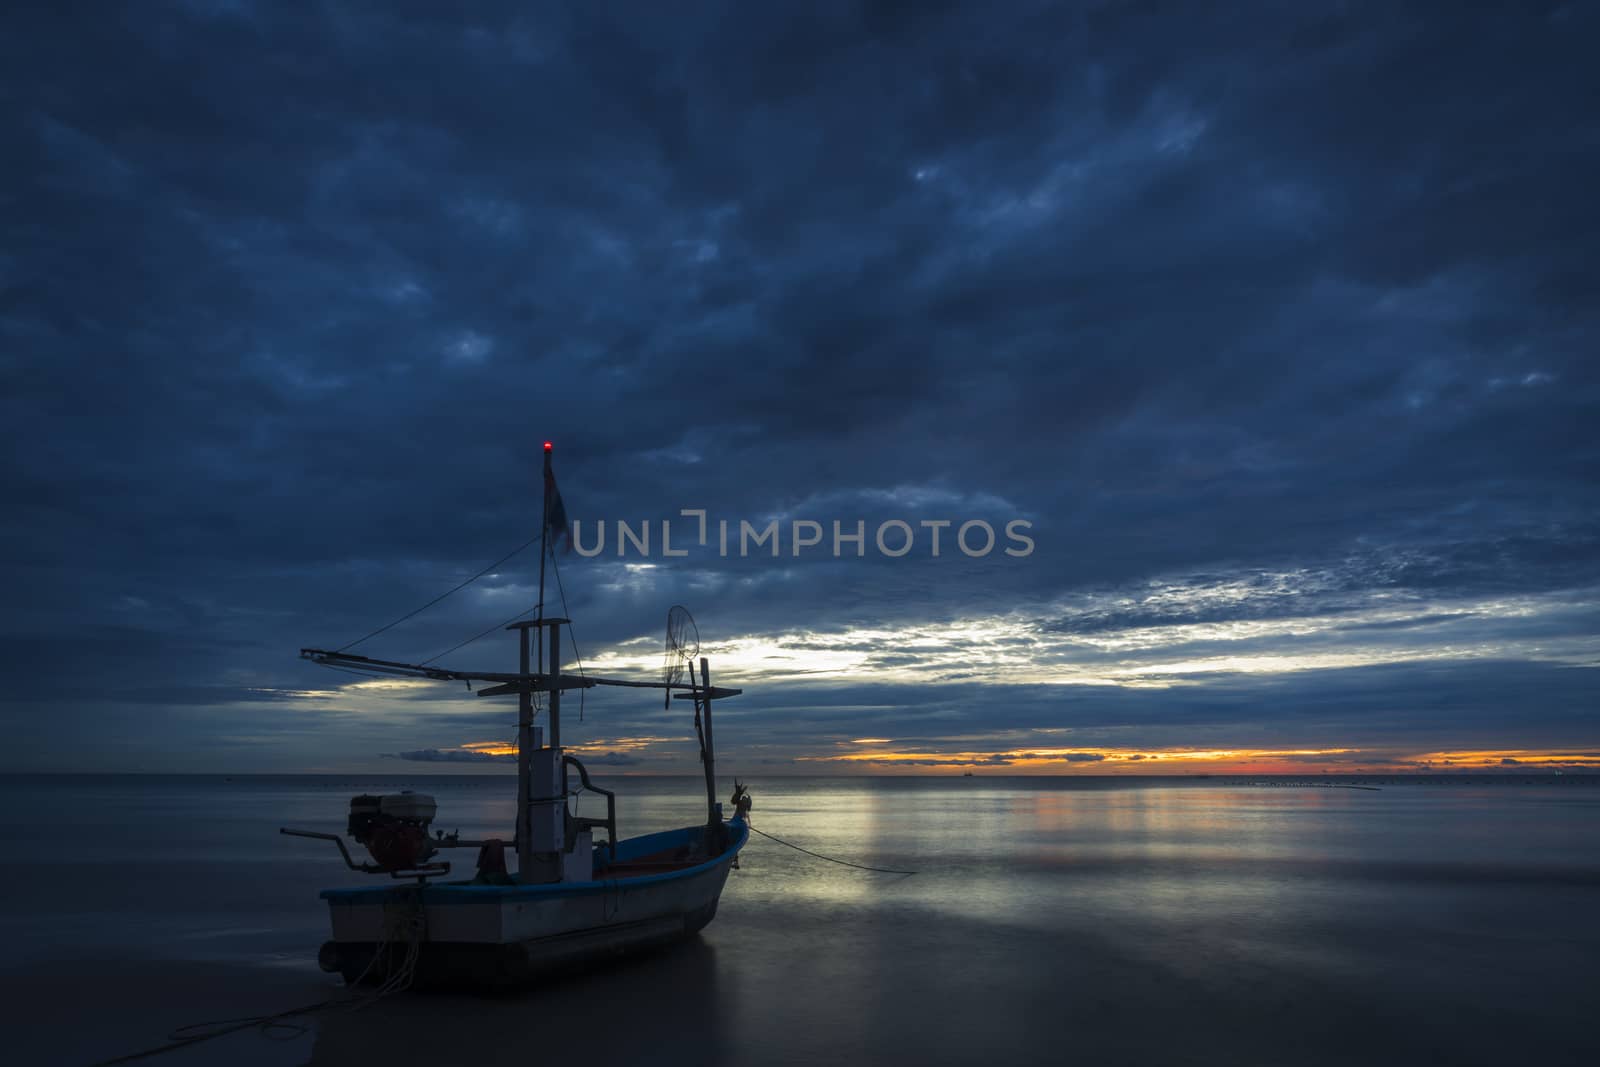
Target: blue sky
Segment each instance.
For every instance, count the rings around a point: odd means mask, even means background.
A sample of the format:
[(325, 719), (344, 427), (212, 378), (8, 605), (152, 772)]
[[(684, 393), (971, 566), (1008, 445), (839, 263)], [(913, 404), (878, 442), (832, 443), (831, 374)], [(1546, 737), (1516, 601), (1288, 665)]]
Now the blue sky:
[[(724, 767), (756, 773), (954, 772), (968, 765), (1040, 773), (1600, 764), (1597, 310), (1592, 295), (1600, 137), (1592, 117), (1595, 12), (1578, 4), (1475, 9), (1405, 4), (1149, 8), (1139, 5), (704, 6), (441, 10), (435, 5), (187, 3), (53, 8), (14, 15), (4, 41), (0, 365), (4, 380), (6, 768), (13, 770), (491, 770), (515, 711), (450, 685), (373, 683), (298, 661), (300, 646), (337, 647), (440, 594), (538, 529), (540, 443), (552, 439), (568, 513), (587, 524), (690, 519), (868, 524), (866, 555), (734, 556), (560, 558), (579, 649), (595, 670), (655, 672), (667, 606), (689, 605), (720, 680), (748, 690), (719, 713)], [(595, 762), (619, 771), (693, 771), (689, 724), (648, 698), (597, 692), (565, 732)], [(531, 552), (358, 651), (402, 660), (432, 656), (535, 601), (537, 556)], [(884, 520), (1029, 522), (1031, 555), (881, 555), (869, 533)], [(509, 670), (511, 639), (495, 634), (446, 658), (454, 666)]]

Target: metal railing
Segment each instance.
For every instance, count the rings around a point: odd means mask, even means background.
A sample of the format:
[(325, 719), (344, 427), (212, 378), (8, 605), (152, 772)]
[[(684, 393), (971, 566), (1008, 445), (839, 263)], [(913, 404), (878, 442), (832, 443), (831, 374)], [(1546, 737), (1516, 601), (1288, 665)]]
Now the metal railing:
[(575, 823), (580, 829), (600, 825), (604, 826), (608, 833), (607, 849), (609, 862), (615, 863), (617, 841), (615, 796), (613, 792), (599, 787), (593, 784), (585, 767), (577, 757), (570, 755), (563, 755), (563, 762), (577, 770), (583, 790), (600, 794), (606, 798), (607, 814), (604, 822), (583, 818), (575, 818)]

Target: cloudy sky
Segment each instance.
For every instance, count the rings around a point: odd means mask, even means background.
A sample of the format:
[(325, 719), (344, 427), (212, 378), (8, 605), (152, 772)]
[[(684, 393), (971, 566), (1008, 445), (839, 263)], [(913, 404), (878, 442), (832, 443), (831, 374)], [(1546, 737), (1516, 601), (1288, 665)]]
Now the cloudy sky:
[[(15, 770), (499, 771), (515, 708), (453, 684), (374, 681), (301, 662), (300, 647), (339, 648), (446, 591), (538, 532), (543, 440), (585, 544), (607, 527), (606, 552), (557, 558), (585, 669), (644, 679), (658, 674), (667, 607), (689, 606), (719, 683), (747, 689), (718, 710), (719, 756), (730, 773), (1114, 773), (1600, 765), (1600, 305), (1593, 292), (1600, 154), (1591, 53), (1600, 22), (1587, 5), (1224, 5), (815, 5), (475, 7), (467, 22), (434, 5), (188, 3), (13, 11), (0, 38), (0, 370), (4, 383), (4, 768)], [(685, 712), (629, 691), (592, 691), (565, 736), (611, 772), (694, 771)], [(525, 550), (474, 584), (353, 651), (415, 662), (518, 615), (537, 601), (538, 549)], [(462, 669), (512, 670), (513, 638), (497, 630), (439, 660)], [(738, 550), (739, 523), (779, 524), (780, 552)], [(651, 551), (617, 557), (615, 522), (653, 525)], [(985, 556), (960, 552), (955, 528), (981, 519), (999, 535)], [(824, 540), (794, 554), (795, 522), (818, 522)], [(833, 555), (832, 523), (867, 537)], [(1006, 555), (1013, 520), (1033, 551)]]

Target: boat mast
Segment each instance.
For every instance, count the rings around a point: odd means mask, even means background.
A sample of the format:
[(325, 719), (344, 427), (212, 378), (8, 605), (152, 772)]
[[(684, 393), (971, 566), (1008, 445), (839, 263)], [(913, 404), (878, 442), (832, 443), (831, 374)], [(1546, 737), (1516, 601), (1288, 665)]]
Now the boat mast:
[[(561, 624), (570, 621), (562, 617), (540, 621), (549, 628), (549, 660), (550, 664), (549, 681), (550, 690), (548, 699), (549, 747), (556, 749), (561, 749), (560, 728), (560, 702), (561, 690), (560, 653), (560, 636)], [(562, 775), (562, 792), (565, 796), (565, 772), (563, 768)]]
[[(717, 809), (714, 761), (714, 746), (712, 728), (712, 689), (707, 658), (703, 656), (700, 660), (700, 685), (703, 690), (703, 760), (707, 792), (708, 814), (708, 828), (720, 825), (720, 820)], [(691, 669), (691, 684), (693, 679)]]
[[(517, 860), (519, 873), (531, 870), (532, 856), (530, 813), (530, 789), (533, 745), (532, 732), (532, 689), (525, 684), (518, 687), (518, 761), (517, 816), (515, 824)], [(526, 626), (518, 630), (520, 652), (519, 667), (521, 675), (528, 675), (530, 668), (530, 631)]]
[[(563, 688), (589, 685), (588, 679), (562, 677), (560, 667), (561, 626), (570, 620), (553, 617), (515, 622), (505, 628), (519, 632), (521, 673), (507, 683), (478, 691), (482, 695), (498, 695), (515, 691), (519, 698), (518, 766), (519, 770), (517, 841), (519, 878), (526, 882), (560, 880), (564, 853), (567, 779), (560, 738), (560, 696)], [(532, 723), (532, 693), (539, 691), (548, 693), (548, 737), (537, 738)], [(550, 674), (527, 672), (533, 644), (548, 652), (552, 668)], [(561, 827), (557, 827), (549, 810), (558, 803), (562, 809)], [(549, 649), (545, 650), (543, 629), (548, 628)]]
[[(533, 739), (532, 734), (533, 701), (531, 688), (524, 686), (519, 689), (518, 750), (518, 797), (515, 830), (519, 872), (529, 872), (532, 867), (532, 850), (530, 813)], [(539, 541), (540, 561), (537, 618), (543, 620), (543, 609), (548, 528), (549, 491), (553, 445), (547, 440), (543, 447), (544, 460), (541, 526)], [(516, 627), (519, 637), (519, 672), (525, 676), (530, 675), (530, 634), (528, 626)], [(542, 638), (537, 641), (538, 673), (543, 673), (544, 648)]]
[[(518, 770), (518, 814), (516, 824), (516, 840), (519, 876), (527, 879), (533, 870), (534, 856), (531, 812), (534, 740), (532, 734), (533, 699), (531, 686), (524, 684), (519, 689)], [(543, 617), (549, 525), (549, 502), (552, 479), (552, 442), (546, 441), (543, 446), (543, 486), (541, 514), (539, 588), (536, 618), (532, 623), (516, 624), (507, 628), (517, 630), (519, 637), (519, 671), (525, 677), (530, 675), (530, 643), (537, 645), (537, 673), (544, 674), (545, 647), (542, 633), (536, 638), (531, 636), (530, 630), (539, 627)], [(559, 688), (550, 692), (550, 747), (559, 748), (558, 718)], [(551, 627), (551, 657), (553, 665), (558, 662), (558, 646), (554, 643), (559, 630), (559, 625)]]
[[(537, 608), (537, 618), (542, 621), (545, 593), (546, 556), (551, 547), (548, 542), (549, 524), (549, 506), (553, 476), (552, 463), (553, 443), (545, 440), (543, 448), (544, 457), (540, 554), (539, 589)], [(537, 652), (539, 673), (543, 673), (544, 655), (543, 643), (541, 641)]]

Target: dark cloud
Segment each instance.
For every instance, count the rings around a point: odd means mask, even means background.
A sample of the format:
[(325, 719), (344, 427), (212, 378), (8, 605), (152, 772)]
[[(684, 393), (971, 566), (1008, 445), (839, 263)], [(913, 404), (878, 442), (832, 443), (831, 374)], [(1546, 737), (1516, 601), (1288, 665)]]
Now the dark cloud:
[[(439, 750), (502, 734), (508, 712), (442, 686), (432, 697), (351, 690), (293, 658), (301, 645), (338, 646), (434, 597), (526, 537), (538, 521), (538, 442), (553, 438), (569, 513), (587, 521), (673, 518), (685, 506), (734, 520), (1030, 519), (1038, 547), (1031, 557), (772, 558), (562, 559), (560, 585), (589, 656), (655, 634), (670, 603), (694, 606), (708, 644), (836, 641), (848, 685), (755, 655), (738, 663), (752, 708), (787, 700), (790, 716), (737, 718), (754, 760), (789, 758), (822, 732), (921, 734), (1044, 729), (1118, 730), (1130, 746), (1268, 739), (1283, 729), (1450, 744), (1591, 743), (1600, 547), (1600, 395), (1588, 250), (1596, 242), (1600, 156), (1587, 110), (1595, 12), (1577, 4), (1440, 11), (1421, 4), (1157, 11), (1135, 5), (837, 6), (781, 14), (758, 8), (446, 9), (340, 4), (40, 7), (14, 16), (0, 48), (6, 188), (0, 204), (0, 437), (5, 446), (3, 713), (28, 725), (9, 760), (22, 767), (146, 758), (319, 766), (396, 748), (384, 722)], [(533, 558), (527, 556), (359, 650), (397, 658), (431, 657), (533, 603)], [(665, 722), (646, 707), (594, 698), (611, 736)], [(448, 659), (504, 670), (510, 641), (498, 632)], [(1170, 668), (1171, 689), (1127, 689), (1128, 672)], [(992, 645), (958, 636), (1003, 618)]]

